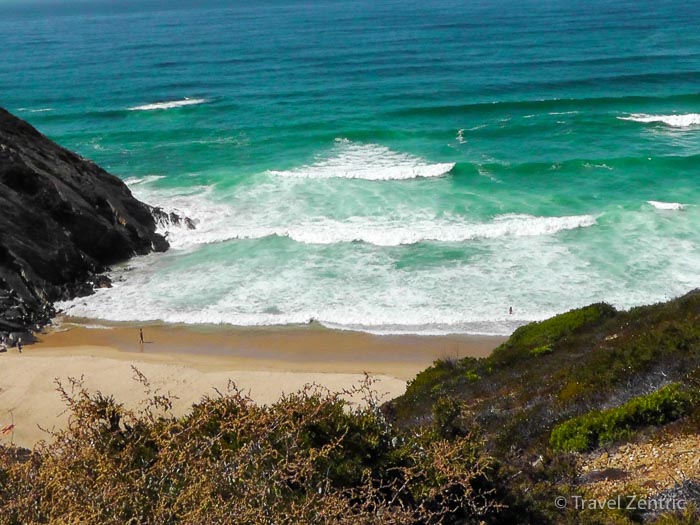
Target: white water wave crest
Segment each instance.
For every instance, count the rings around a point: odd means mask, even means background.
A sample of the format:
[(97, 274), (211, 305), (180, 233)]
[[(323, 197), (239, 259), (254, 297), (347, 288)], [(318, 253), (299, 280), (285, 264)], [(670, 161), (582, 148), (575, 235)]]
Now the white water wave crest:
[(35, 109), (27, 108), (18, 108), (18, 111), (22, 112), (35, 113), (42, 113), (49, 112), (53, 111), (53, 108), (39, 108)]
[(682, 210), (686, 207), (683, 204), (675, 202), (669, 202), (655, 201), (651, 200), (646, 202), (657, 209), (662, 210)]
[(419, 178), (439, 177), (448, 174), (454, 167), (456, 163), (429, 163), (419, 157), (410, 154), (396, 152), (384, 146), (373, 144), (363, 144), (355, 143), (346, 139), (336, 139), (336, 144), (330, 156), (319, 157), (315, 163), (286, 171), (270, 170), (269, 174), (277, 176), (316, 179), (339, 178), (374, 180), (399, 180)]
[(657, 115), (643, 114), (634, 114), (624, 117), (616, 117), (620, 120), (631, 121), (643, 123), (662, 123), (668, 126), (676, 128), (686, 128), (700, 125), (700, 114), (696, 113), (692, 113), (688, 114)]
[[(202, 246), (185, 253), (171, 252), (140, 257), (114, 268), (112, 289), (100, 289), (93, 295), (58, 304), (69, 316), (118, 321), (163, 321), (179, 323), (248, 326), (302, 324), (314, 320), (330, 327), (378, 333), (478, 333), (507, 334), (525, 322), (543, 319), (575, 307), (606, 300), (619, 309), (666, 299), (698, 286), (700, 259), (692, 237), (677, 240), (668, 236), (669, 229), (696, 218), (695, 206), (672, 222), (661, 217), (649, 210), (624, 210), (604, 215), (606, 225), (623, 225), (599, 232), (613, 235), (609, 240), (593, 234), (593, 240), (604, 242), (593, 255), (603, 257), (606, 265), (591, 264), (591, 246), (563, 235), (499, 238), (472, 245), (446, 247), (451, 256), (436, 261), (422, 255), (435, 252), (429, 247), (403, 250), (379, 249), (364, 243), (321, 246), (288, 242), (232, 243)], [(213, 211), (198, 227), (198, 233), (211, 232), (234, 219), (244, 221), (231, 210), (223, 222), (206, 225), (206, 221), (218, 219)], [(405, 214), (415, 222), (447, 220), (424, 211), (420, 216)], [(527, 217), (510, 215), (487, 220), (484, 224), (506, 223)], [(190, 205), (184, 197), (176, 203)], [(179, 232), (173, 232), (172, 238), (177, 241)]]
[(479, 223), (456, 217), (413, 216), (375, 217), (362, 216), (339, 219), (324, 217), (297, 218), (297, 222), (287, 224), (265, 222), (271, 219), (245, 213), (238, 214), (234, 208), (225, 204), (211, 202), (206, 193), (193, 196), (180, 196), (156, 203), (168, 211), (174, 211), (195, 221), (196, 229), (189, 229), (184, 225), (161, 225), (161, 233), (166, 234), (171, 246), (176, 249), (186, 249), (198, 246), (236, 240), (261, 239), (271, 237), (286, 237), (299, 243), (321, 245), (360, 242), (383, 247), (415, 244), (425, 242), (459, 243), (487, 239), (526, 237), (553, 235), (563, 231), (590, 227), (596, 225), (596, 218), (591, 215), (552, 217), (539, 217), (521, 214), (511, 214), (498, 216), (487, 222)]
[(274, 231), (275, 235), (286, 236), (298, 242), (309, 244), (331, 244), (353, 242), (363, 242), (378, 246), (392, 246), (416, 244), (422, 242), (440, 242), (457, 243), (482, 239), (493, 239), (505, 237), (520, 237), (550, 235), (566, 230), (595, 225), (595, 218), (591, 216), (553, 217), (537, 217), (526, 215), (503, 215), (485, 223), (471, 223), (461, 220), (424, 220), (405, 225), (404, 220), (390, 221), (382, 219), (376, 221), (370, 218), (352, 218), (346, 221), (324, 220), (291, 228)]
[(185, 98), (180, 100), (166, 101), (159, 102), (140, 105), (128, 108), (131, 111), (141, 111), (164, 110), (207, 103), (209, 100), (201, 98)]
[(149, 175), (141, 177), (131, 177), (123, 181), (129, 186), (133, 186), (141, 184), (147, 184), (165, 178), (165, 176), (157, 175)]

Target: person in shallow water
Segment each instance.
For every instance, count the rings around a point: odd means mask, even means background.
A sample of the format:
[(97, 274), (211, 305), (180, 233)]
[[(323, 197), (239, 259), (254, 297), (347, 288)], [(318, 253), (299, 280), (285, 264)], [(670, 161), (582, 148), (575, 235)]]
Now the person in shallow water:
[(509, 308), (509, 314), (511, 315), (513, 314), (513, 310), (512, 306), (510, 307)]
[(144, 337), (143, 330), (141, 327), (139, 330), (139, 335), (140, 343), (143, 344), (144, 342)]

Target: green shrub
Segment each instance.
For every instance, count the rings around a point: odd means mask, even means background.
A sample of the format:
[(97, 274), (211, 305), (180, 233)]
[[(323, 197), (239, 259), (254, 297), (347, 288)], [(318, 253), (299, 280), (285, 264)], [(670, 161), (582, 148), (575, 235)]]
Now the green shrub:
[(515, 346), (531, 348), (551, 344), (585, 326), (590, 325), (608, 317), (612, 317), (617, 311), (611, 306), (604, 303), (598, 303), (581, 308), (575, 309), (540, 322), (531, 323), (517, 329), (510, 338), (509, 343)]
[(543, 345), (530, 350), (530, 354), (533, 356), (539, 356), (549, 354), (553, 352), (553, 347), (550, 345)]
[(469, 369), (464, 375), (465, 377), (468, 381), (473, 382), (478, 381), (480, 378), (479, 374), (473, 370)]
[(575, 309), (540, 322), (534, 322), (519, 328), (512, 334), (508, 341), (495, 350), (490, 360), (502, 366), (520, 358), (529, 356), (533, 350), (550, 347), (576, 332), (582, 328), (596, 324), (614, 316), (617, 312), (613, 307), (604, 303), (597, 303), (583, 308)]
[(551, 433), (550, 444), (558, 451), (585, 451), (600, 445), (629, 438), (635, 430), (645, 426), (660, 425), (676, 420), (690, 412), (694, 401), (694, 393), (682, 389), (680, 384), (675, 383), (664, 387), (653, 393), (635, 398), (618, 407), (602, 411), (592, 411), (555, 426)]

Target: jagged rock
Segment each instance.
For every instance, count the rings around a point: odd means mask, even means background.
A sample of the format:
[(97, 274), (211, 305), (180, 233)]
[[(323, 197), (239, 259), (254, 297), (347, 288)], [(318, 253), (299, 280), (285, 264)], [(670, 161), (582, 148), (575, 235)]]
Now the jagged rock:
[(112, 288), (112, 282), (110, 278), (104, 275), (99, 275), (94, 278), (93, 285), (94, 289), (108, 288)]
[(109, 279), (95, 276), (105, 270), (107, 265), (153, 251), (164, 251), (169, 247), (164, 237), (156, 233), (156, 224), (148, 206), (135, 199), (125, 184), (93, 163), (59, 146), (25, 122), (0, 107), (0, 337), (11, 332), (28, 333), (47, 323), (54, 314), (53, 302), (91, 293), (94, 286), (106, 287)]
[(173, 211), (169, 212), (160, 207), (149, 207), (152, 215), (158, 225), (165, 229), (172, 226), (181, 227), (191, 230), (197, 229), (193, 220), (188, 217), (179, 214)]

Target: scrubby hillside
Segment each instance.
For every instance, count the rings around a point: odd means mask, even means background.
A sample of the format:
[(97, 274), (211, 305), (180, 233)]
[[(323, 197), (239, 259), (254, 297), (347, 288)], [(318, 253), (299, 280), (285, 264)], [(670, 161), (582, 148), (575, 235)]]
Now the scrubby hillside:
[[(698, 407), (700, 380), (700, 291), (695, 291), (673, 301), (620, 312), (605, 304), (595, 304), (520, 328), (488, 358), (441, 361), (421, 373), (410, 383), (405, 395), (389, 403), (384, 409), (394, 423), (406, 429), (432, 425), (442, 436), (459, 436), (479, 429), (491, 454), (519, 471), (521, 490), (543, 487), (581, 491), (588, 482), (617, 478), (613, 488), (629, 487), (648, 495), (673, 485), (694, 486), (693, 467), (666, 473), (666, 483), (657, 483), (660, 473), (653, 470), (653, 461), (640, 470), (633, 461), (623, 470), (604, 467), (607, 457), (622, 457), (619, 448), (629, 442), (660, 444), (655, 457), (660, 458), (664, 449), (673, 448), (674, 439), (691, 439), (700, 431), (700, 411)], [(700, 463), (700, 450), (683, 451), (688, 465)], [(545, 509), (546, 498), (534, 505)]]
[(452, 404), (462, 400), (468, 422), (477, 424), (488, 434), (491, 447), (534, 449), (547, 445), (553, 425), (590, 411), (617, 407), (638, 396), (651, 393), (674, 382), (680, 382), (684, 391), (695, 384), (700, 358), (700, 290), (670, 302), (637, 308), (627, 312), (617, 312), (609, 305), (597, 304), (565, 313), (542, 322), (523, 326), (487, 358), (437, 362), (434, 366), (420, 373), (410, 384), (405, 395), (391, 402), (388, 408), (394, 420), (404, 427), (432, 421), (435, 408), (437, 417), (458, 426), (460, 422), (443, 413)]
[(362, 407), (349, 404), (339, 395), (311, 389), (287, 397), (270, 407), (258, 407), (235, 390), (199, 402), (187, 416), (176, 418), (169, 412), (170, 397), (152, 391), (145, 377), (135, 374), (145, 388), (143, 411), (130, 412), (113, 399), (85, 391), (77, 381), (60, 389), (71, 413), (71, 426), (32, 452), (0, 446), (0, 523), (170, 523), (525, 524), (697, 524), (696, 504), (700, 501), (700, 469), (698, 392), (700, 356), (700, 291), (670, 302), (621, 312), (600, 303), (520, 328), (487, 359), (440, 362), (417, 376), (404, 395), (381, 408), (366, 386), (358, 389), (367, 397)]
[(60, 390), (71, 412), (70, 428), (51, 437), (49, 444), (30, 452), (0, 446), (0, 523), (182, 524), (258, 524), (459, 523), (495, 520), (508, 496), (499, 486), (500, 471), (473, 434), (446, 441), (429, 430), (413, 433), (398, 432), (385, 421), (370, 390), (362, 386), (347, 395), (366, 395), (362, 407), (348, 405), (340, 396), (314, 387), (284, 398), (270, 407), (257, 406), (235, 389), (201, 401), (183, 418), (170, 416), (170, 397), (151, 392), (147, 380), (136, 372), (146, 389), (144, 408), (138, 412), (127, 411), (113, 399), (85, 391), (77, 381)]

